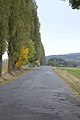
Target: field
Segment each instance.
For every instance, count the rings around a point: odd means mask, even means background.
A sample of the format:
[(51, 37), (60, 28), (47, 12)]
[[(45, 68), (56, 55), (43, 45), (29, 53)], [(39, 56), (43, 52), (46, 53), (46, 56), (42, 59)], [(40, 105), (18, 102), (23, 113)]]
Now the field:
[(79, 96), (80, 98), (80, 68), (76, 68), (64, 67), (59, 67), (54, 69), (57, 74), (71, 87), (75, 94)]
[(61, 69), (65, 70), (72, 75), (77, 78), (80, 79), (80, 68), (72, 68), (66, 67), (68, 68), (63, 68)]

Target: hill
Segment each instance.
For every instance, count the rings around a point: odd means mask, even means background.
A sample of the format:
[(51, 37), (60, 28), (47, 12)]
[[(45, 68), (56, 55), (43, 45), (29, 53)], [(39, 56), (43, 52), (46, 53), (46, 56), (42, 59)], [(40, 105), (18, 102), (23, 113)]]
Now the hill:
[(69, 54), (58, 55), (54, 55), (46, 56), (46, 62), (52, 58), (56, 58), (59, 59), (60, 58), (66, 61), (73, 61), (77, 62), (80, 67), (80, 53), (71, 53)]

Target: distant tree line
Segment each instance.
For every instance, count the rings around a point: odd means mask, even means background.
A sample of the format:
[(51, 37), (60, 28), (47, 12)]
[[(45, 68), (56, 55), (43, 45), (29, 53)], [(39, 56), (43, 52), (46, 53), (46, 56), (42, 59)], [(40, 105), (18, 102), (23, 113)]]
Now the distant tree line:
[[(2, 74), (2, 56), (7, 49), (8, 55), (8, 72), (11, 73), (11, 71), (14, 71), (16, 67), (16, 62), (19, 66), (20, 59), (22, 61), (27, 61), (34, 65), (35, 63), (35, 61), (39, 60), (40, 62), (40, 64), (44, 64), (45, 60), (45, 54), (43, 45), (41, 41), (40, 26), (40, 24), (37, 12), (37, 8), (38, 8), (36, 4), (35, 0), (0, 0), (0, 77)], [(21, 52), (24, 53), (26, 52), (27, 53), (23, 55), (26, 57), (22, 57), (21, 55)], [(22, 59), (20, 58), (21, 56), (22, 58)], [(24, 58), (27, 57), (27, 59)], [(26, 49), (27, 48), (29, 49)], [(21, 63), (20, 64), (21, 66)]]
[(52, 58), (48, 60), (47, 65), (49, 65), (57, 67), (77, 67), (78, 66), (77, 62), (76, 62), (73, 60), (65, 61), (64, 59), (60, 58)]

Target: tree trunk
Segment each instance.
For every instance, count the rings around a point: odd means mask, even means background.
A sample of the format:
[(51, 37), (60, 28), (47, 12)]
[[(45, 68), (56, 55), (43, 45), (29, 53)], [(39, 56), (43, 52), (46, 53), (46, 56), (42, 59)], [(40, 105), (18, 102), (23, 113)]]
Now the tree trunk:
[(14, 61), (12, 65), (12, 71), (14, 72), (16, 69), (16, 62)]
[(8, 73), (11, 74), (12, 68), (11, 55), (11, 53), (9, 53), (8, 56)]
[(2, 55), (0, 55), (0, 77), (2, 77)]

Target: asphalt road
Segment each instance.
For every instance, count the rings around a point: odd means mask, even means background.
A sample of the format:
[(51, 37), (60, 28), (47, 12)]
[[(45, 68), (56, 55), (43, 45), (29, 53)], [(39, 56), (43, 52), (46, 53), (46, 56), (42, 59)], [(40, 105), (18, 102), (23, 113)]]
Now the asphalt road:
[(45, 66), (44, 67), (40, 67), (36, 68), (30, 72), (21, 77), (16, 80), (12, 81), (12, 82), (7, 84), (4, 86), (0, 87), (0, 120), (80, 120), (80, 103), (73, 94), (71, 90), (65, 82), (59, 78), (56, 74), (51, 68), (52, 67)]

